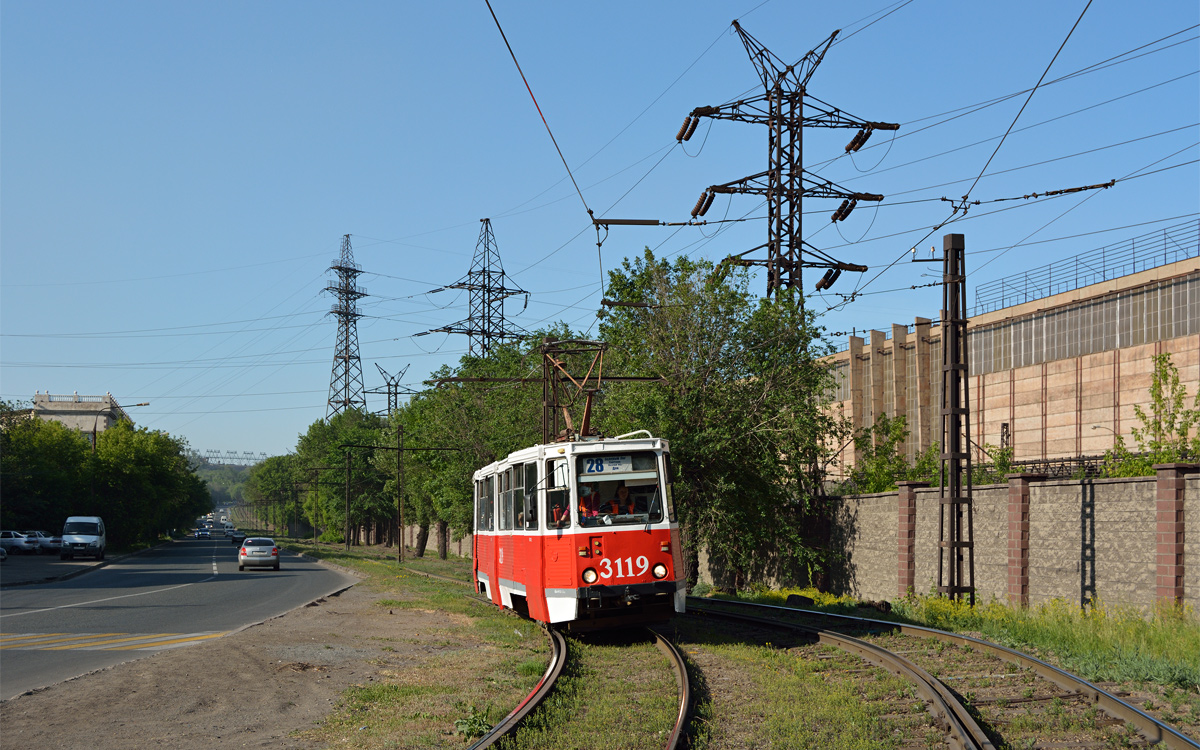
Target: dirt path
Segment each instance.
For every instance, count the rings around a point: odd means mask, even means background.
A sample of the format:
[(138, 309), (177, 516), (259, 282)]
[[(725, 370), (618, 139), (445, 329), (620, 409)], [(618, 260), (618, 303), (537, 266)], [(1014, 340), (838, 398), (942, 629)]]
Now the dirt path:
[(432, 641), (432, 631), (451, 625), (448, 615), (409, 609), (391, 611), (374, 605), (379, 595), (357, 585), (347, 591), (224, 638), (131, 661), (0, 703), (0, 748), (87, 748), (91, 750), (120, 750), (158, 746), (190, 750), (230, 747), (314, 748), (319, 746), (290, 736), (293, 731), (314, 727), (335, 707), (342, 691), (352, 684), (369, 684), (377, 678), (376, 658), (380, 653), (379, 640), (388, 639), (392, 651), (407, 651), (418, 661), (434, 644), (423, 644), (422, 633)]

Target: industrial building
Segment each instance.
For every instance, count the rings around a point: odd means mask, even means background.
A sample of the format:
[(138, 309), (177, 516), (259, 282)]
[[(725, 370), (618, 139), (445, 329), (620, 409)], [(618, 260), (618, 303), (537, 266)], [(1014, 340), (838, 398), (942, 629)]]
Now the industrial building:
[(109, 428), (120, 420), (133, 421), (110, 393), (100, 396), (79, 395), (77, 391), (70, 395), (56, 395), (38, 392), (35, 393), (32, 414), (44, 420), (61, 422), (66, 426), (84, 433), (93, 442), (97, 434)]
[[(1185, 223), (978, 286), (967, 329), (971, 437), (978, 462), (988, 462), (982, 446), (1012, 447), (1016, 463), (1103, 455), (1121, 434), (1132, 447), (1131, 428), (1142, 427), (1133, 407), (1148, 408), (1154, 355), (1168, 353), (1188, 393), (1189, 408), (1200, 386), (1200, 221)], [(832, 398), (834, 408), (843, 410), (856, 431), (873, 425), (879, 415), (905, 415), (910, 434), (904, 450), (910, 460), (940, 439), (941, 329), (935, 320), (917, 317), (914, 323), (848, 337), (848, 347), (831, 356), (837, 382)], [(852, 444), (844, 449), (835, 468), (844, 476), (858, 457)]]

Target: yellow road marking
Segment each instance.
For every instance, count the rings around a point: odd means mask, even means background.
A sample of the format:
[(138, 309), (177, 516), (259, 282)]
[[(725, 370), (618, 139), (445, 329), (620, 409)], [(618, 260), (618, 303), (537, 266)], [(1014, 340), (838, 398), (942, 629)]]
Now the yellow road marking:
[(52, 640), (40, 640), (33, 642), (28, 641), (24, 642), (4, 645), (0, 645), (0, 649), (5, 649), (26, 647), (39, 646), (47, 644), (58, 643), (69, 641), (73, 641), (90, 638), (123, 635), (127, 633), (96, 633), (94, 634), (76, 634), (69, 637), (50, 639)]
[(52, 647), (44, 650), (65, 650), (94, 647), (109, 644), (141, 640), (151, 640), (163, 637), (182, 635), (178, 633), (164, 633), (162, 634), (148, 634), (123, 638), (101, 640), (99, 641), (89, 641), (84, 643)]
[(113, 648), (99, 649), (102, 650), (129, 650), (145, 648), (150, 648), (185, 642), (198, 641), (221, 637), (227, 633), (225, 631), (213, 634), (191, 637), (180, 638), (164, 641), (153, 642)]
[(68, 635), (68, 633), (46, 633), (42, 634), (8, 635), (0, 636), (0, 645), (7, 643), (32, 639), (38, 639), (62, 635)]

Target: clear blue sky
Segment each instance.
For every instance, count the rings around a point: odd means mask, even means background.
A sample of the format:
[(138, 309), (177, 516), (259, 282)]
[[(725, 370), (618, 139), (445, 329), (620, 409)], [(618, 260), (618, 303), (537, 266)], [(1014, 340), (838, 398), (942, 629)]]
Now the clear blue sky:
[[(560, 320), (587, 330), (601, 297), (601, 274), (645, 248), (717, 259), (765, 242), (763, 220), (698, 228), (612, 228), (599, 256), (588, 218), (483, 2), (56, 2), (5, 0), (0, 14), (0, 396), (30, 400), (35, 392), (113, 394), (122, 403), (151, 402), (131, 412), (138, 423), (183, 437), (196, 449), (284, 453), (325, 410), (336, 334), (325, 272), (349, 232), (367, 291), (358, 333), (367, 388), (381, 385), (375, 362), (414, 385), (467, 350), (465, 336), (414, 335), (467, 317), (465, 292), (428, 293), (467, 274), (483, 216), (491, 218), (505, 269), (531, 296), (527, 310), (509, 309), (511, 320), (529, 330)], [(703, 2), (495, 3), (495, 11), (587, 201), (597, 215), (682, 221), (704, 188), (766, 169), (767, 135), (759, 125), (706, 121), (682, 148), (674, 136), (688, 111), (755, 93), (759, 84), (731, 20), (792, 63), (838, 28), (844, 30), (811, 80), (809, 93), (863, 119), (902, 123), (895, 140), (882, 131), (853, 159), (843, 154), (853, 130), (806, 130), (805, 166), (848, 188), (889, 196), (878, 209), (863, 205), (846, 222), (831, 226), (832, 201), (806, 200), (805, 238), (839, 258), (872, 266), (868, 275), (845, 274), (832, 292), (882, 292), (931, 282), (932, 266), (895, 261), (923, 238), (922, 255), (949, 230), (966, 234), (972, 285), (1198, 219), (1199, 9), (1195, 0), (1093, 1), (1019, 118), (1026, 94), (1040, 79), (1086, 6), (1085, 2)], [(831, 332), (938, 316), (938, 288), (863, 295), (849, 304), (830, 293), (809, 300)], [(1016, 124), (969, 195), (983, 202), (1118, 179), (1111, 190), (973, 206), (967, 218), (924, 239), (971, 186), (1016, 118)], [(718, 199), (706, 218), (762, 217), (758, 198)]]

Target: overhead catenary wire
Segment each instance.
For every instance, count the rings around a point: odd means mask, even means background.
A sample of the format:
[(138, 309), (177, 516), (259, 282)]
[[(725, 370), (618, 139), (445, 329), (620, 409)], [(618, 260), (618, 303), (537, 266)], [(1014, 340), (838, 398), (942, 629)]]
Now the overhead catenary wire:
[(1055, 62), (1090, 7), (1092, 0), (1088, 0), (1083, 10), (1054, 55), (1036, 84), (1030, 91), (1028, 96), (1002, 138), (974, 181), (962, 198), (965, 203), (975, 187), (986, 172), (992, 161), (999, 152), (1008, 136), (1039, 88)]

